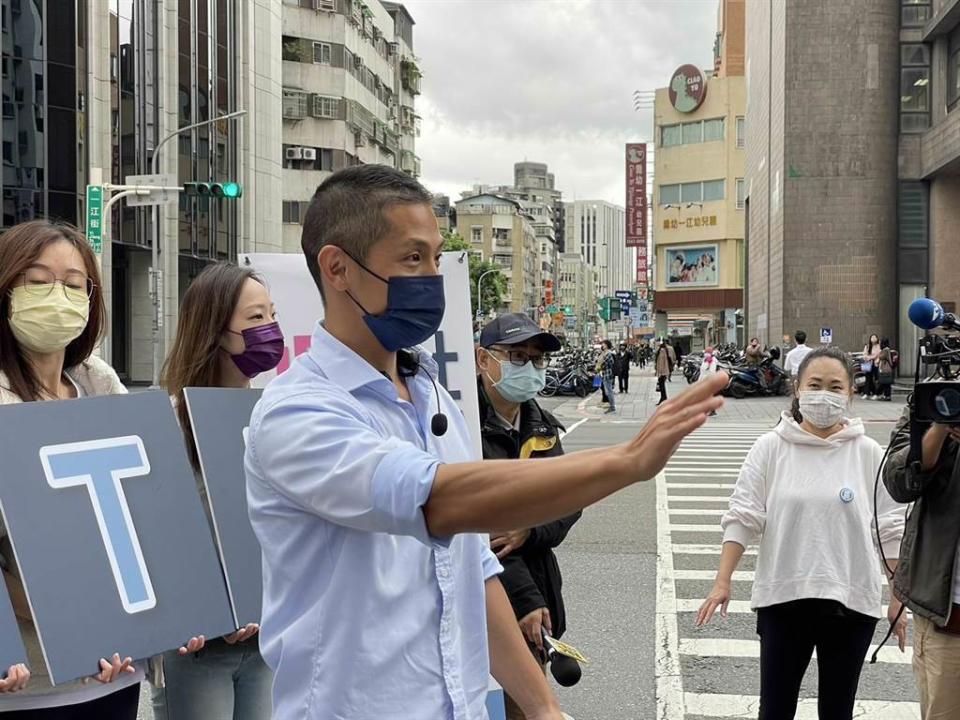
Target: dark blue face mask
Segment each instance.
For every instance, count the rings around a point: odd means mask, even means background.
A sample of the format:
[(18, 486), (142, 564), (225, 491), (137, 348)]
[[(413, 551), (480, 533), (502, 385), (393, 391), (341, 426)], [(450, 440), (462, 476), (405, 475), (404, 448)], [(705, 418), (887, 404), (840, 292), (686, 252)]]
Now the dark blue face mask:
[(384, 348), (390, 352), (419, 345), (434, 335), (441, 323), (445, 310), (445, 299), (442, 275), (420, 276), (391, 276), (388, 280), (371, 270), (351, 255), (350, 256), (359, 266), (374, 277), (388, 285), (387, 307), (383, 313), (376, 315), (370, 313), (348, 292), (349, 296), (364, 313), (364, 320), (373, 334)]

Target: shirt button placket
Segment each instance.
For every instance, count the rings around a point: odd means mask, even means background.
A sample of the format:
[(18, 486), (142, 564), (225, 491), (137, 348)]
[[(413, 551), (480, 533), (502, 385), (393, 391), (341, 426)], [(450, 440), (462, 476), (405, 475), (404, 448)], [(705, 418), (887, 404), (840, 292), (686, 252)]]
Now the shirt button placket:
[(451, 568), (450, 552), (448, 548), (435, 547), (434, 551), (436, 571), (442, 600), (440, 635), (441, 656), (447, 690), (454, 710), (454, 720), (467, 720), (467, 706), (453, 641), (452, 625), (455, 619), (454, 597)]

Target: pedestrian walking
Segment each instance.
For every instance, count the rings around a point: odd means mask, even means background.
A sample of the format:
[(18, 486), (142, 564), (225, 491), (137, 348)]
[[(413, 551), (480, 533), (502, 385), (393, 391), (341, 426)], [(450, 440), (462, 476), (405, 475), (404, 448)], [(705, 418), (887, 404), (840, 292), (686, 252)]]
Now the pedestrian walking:
[(629, 392), (629, 380), (631, 364), (631, 350), (625, 345), (621, 345), (619, 350), (618, 357), (619, 363), (617, 368), (618, 372), (617, 379), (618, 377), (619, 392), (625, 394)]
[(876, 334), (873, 334), (864, 348), (861, 364), (861, 369), (864, 373), (866, 378), (865, 391), (864, 390), (866, 399), (873, 400), (879, 399), (879, 371), (877, 365), (881, 349), (879, 338)]
[(668, 375), (668, 381), (672, 382), (672, 376), (675, 370), (679, 365), (683, 356), (682, 348), (678, 340), (673, 344), (669, 345), (670, 355), (670, 371)]
[(272, 720), (337, 717), (390, 719), (479, 720), (485, 717), (490, 672), (526, 715), (542, 720), (562, 720), (559, 706), (522, 635), (500, 579), (501, 567), (484, 534), (536, 527), (572, 514), (631, 484), (657, 476), (683, 437), (704, 424), (708, 412), (723, 405), (715, 395), (727, 380), (722, 373), (663, 406), (632, 441), (612, 447), (538, 461), (475, 459), (465, 417), (438, 379), (439, 366), (420, 344), (435, 336), (445, 312), (443, 278), (438, 271), (443, 243), (432, 208), (433, 197), (414, 178), (391, 167), (368, 163), (337, 171), (318, 187), (305, 216), (301, 242), (307, 266), (324, 303), (324, 319), (313, 332), (310, 348), (267, 386), (250, 419), (245, 459), (250, 520), (262, 548), (263, 606), (259, 649), (274, 673)]
[[(845, 355), (836, 348), (820, 348), (809, 353), (799, 368), (792, 410), (784, 414), (778, 426), (757, 441), (746, 458), (721, 524), (724, 530), (722, 554), (715, 584), (699, 611), (695, 624), (704, 626), (718, 608), (724, 618), (731, 595), (731, 579), (746, 547), (760, 538), (751, 605), (757, 613), (757, 631), (760, 638), (760, 720), (794, 718), (801, 683), (813, 651), (817, 651), (819, 675), (818, 711), (820, 719), (849, 720), (852, 716), (861, 668), (882, 611), (881, 577), (878, 571), (878, 536), (884, 556), (897, 558), (903, 531), (903, 508), (881, 487), (874, 507), (874, 484), (884, 454), (880, 446), (866, 435), (861, 420), (845, 418), (853, 392), (853, 371)], [(907, 636), (904, 617), (895, 628), (902, 650)]]
[[(700, 372), (698, 382), (707, 380), (718, 371), (718, 362), (715, 356), (713, 347), (706, 347), (703, 359), (700, 366)], [(714, 411), (709, 414), (714, 417), (717, 413)]]
[[(127, 393), (113, 369), (93, 353), (106, 332), (107, 317), (97, 259), (83, 235), (74, 226), (45, 220), (36, 220), (19, 224), (0, 235), (0, 404), (64, 400)], [(0, 712), (12, 720), (57, 720), (63, 717), (103, 720), (134, 720), (137, 715), (140, 683), (146, 675), (146, 666), (118, 653), (99, 659), (100, 672), (94, 677), (53, 685), (47, 673), (43, 652), (5, 526), (0, 522), (0, 550), (4, 577), (30, 664), (10, 666), (0, 684)], [(194, 637), (181, 652), (192, 652), (203, 647), (203, 639)], [(87, 618), (75, 617), (74, 623), (84, 623)], [(98, 658), (90, 658), (92, 668)]]
[(915, 458), (911, 446), (910, 434), (911, 412), (908, 405), (891, 438), (889, 459), (884, 466), (884, 484), (895, 500), (913, 505), (907, 522), (894, 582), (892, 606), (899, 606), (901, 600), (913, 614), (913, 670), (919, 693), (921, 716), (924, 720), (953, 720), (960, 715), (960, 567), (960, 466), (957, 459), (960, 446), (960, 429), (935, 423), (923, 434), (921, 458)]
[(880, 351), (877, 360), (876, 376), (877, 380), (878, 399), (889, 402), (892, 398), (892, 388), (895, 376), (894, 354), (890, 347), (889, 339), (883, 338), (880, 342)]
[[(210, 512), (184, 395), (185, 387), (250, 388), (250, 379), (277, 366), (284, 352), (284, 341), (268, 291), (252, 270), (223, 262), (207, 266), (189, 285), (181, 302), (175, 342), (163, 369), (161, 384), (171, 396), (182, 429), (199, 491), (209, 518)], [(185, 656), (174, 651), (162, 655), (163, 681), (155, 684), (152, 694), (153, 714), (160, 720), (269, 720), (271, 712), (270, 690), (273, 676), (261, 657), (255, 637), (260, 629), (258, 623), (249, 623), (228, 636), (209, 640), (200, 654)], [(260, 563), (257, 556), (249, 562)]]
[[(542, 330), (524, 313), (501, 315), (483, 329), (477, 356), (479, 406), (484, 459), (519, 459), (555, 457), (565, 454), (560, 439), (562, 425), (552, 414), (540, 407), (535, 397), (544, 385), (549, 353), (561, 349), (556, 336)], [(560, 519), (534, 527), (491, 534), (491, 546), (505, 569), (500, 577), (524, 637), (540, 663), (545, 668), (543, 632), (559, 640), (566, 628), (566, 616), (562, 593), (562, 577), (554, 549), (562, 543), (582, 513), (578, 511)], [(525, 720), (526, 716), (515, 700), (506, 695), (506, 715), (508, 720)]]
[(603, 349), (597, 360), (595, 370), (601, 377), (603, 394), (610, 406), (605, 410), (605, 414), (610, 414), (616, 412), (616, 402), (614, 396), (614, 381), (616, 374), (616, 354), (613, 350), (612, 342), (609, 340), (604, 340), (602, 344)]
[(812, 349), (806, 345), (807, 336), (804, 330), (799, 330), (794, 334), (796, 346), (788, 352), (784, 360), (784, 369), (791, 378), (795, 378), (802, 362)]
[(667, 344), (666, 339), (661, 339), (660, 344), (656, 352), (654, 360), (655, 369), (658, 377), (657, 389), (660, 395), (658, 406), (667, 400), (666, 384), (672, 367), (673, 348)]

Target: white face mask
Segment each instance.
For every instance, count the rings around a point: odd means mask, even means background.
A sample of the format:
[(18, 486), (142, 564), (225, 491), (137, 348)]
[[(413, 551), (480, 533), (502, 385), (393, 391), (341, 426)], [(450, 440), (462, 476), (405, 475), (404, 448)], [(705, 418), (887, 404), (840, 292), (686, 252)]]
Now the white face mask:
[(849, 404), (849, 397), (845, 394), (836, 393), (828, 391), (801, 391), (799, 395), (800, 412), (804, 419), (808, 421), (817, 428), (826, 429), (837, 425), (843, 418)]

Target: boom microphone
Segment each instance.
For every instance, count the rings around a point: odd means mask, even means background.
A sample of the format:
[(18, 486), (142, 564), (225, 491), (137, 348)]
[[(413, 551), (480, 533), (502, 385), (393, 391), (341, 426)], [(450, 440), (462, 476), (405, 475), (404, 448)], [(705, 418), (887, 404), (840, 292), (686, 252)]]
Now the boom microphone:
[(544, 648), (552, 674), (559, 685), (569, 687), (576, 685), (582, 677), (581, 665), (575, 659), (557, 652), (551, 642), (552, 638), (541, 628)]
[(945, 312), (940, 304), (929, 298), (918, 298), (911, 303), (908, 310), (909, 320), (918, 327), (925, 330), (932, 330), (940, 326), (954, 330), (960, 330), (960, 322), (954, 314)]

